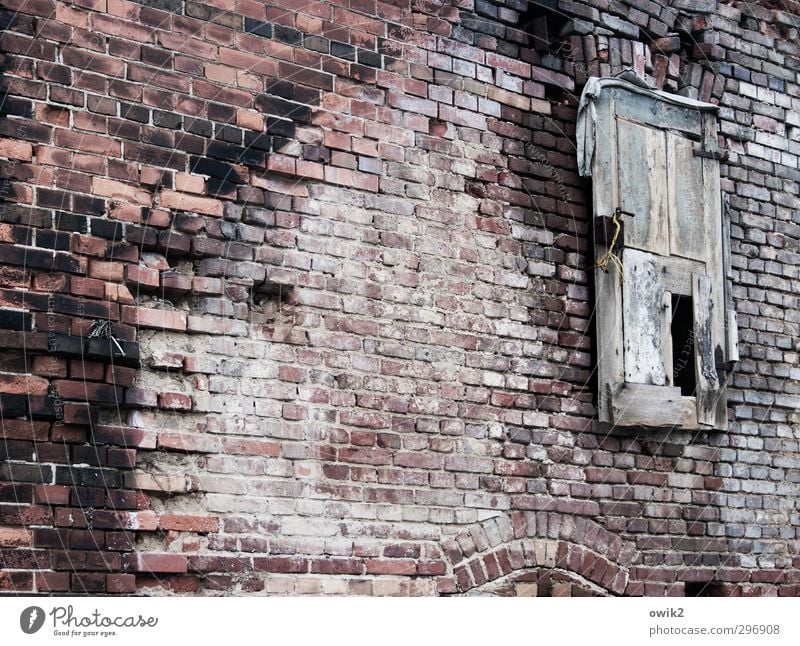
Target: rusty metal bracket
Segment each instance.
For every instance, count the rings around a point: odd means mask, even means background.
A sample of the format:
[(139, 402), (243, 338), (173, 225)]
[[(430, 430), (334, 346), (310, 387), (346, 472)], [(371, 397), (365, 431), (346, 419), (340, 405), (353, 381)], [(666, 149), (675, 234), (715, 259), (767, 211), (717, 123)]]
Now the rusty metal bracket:
[(727, 149), (718, 148), (710, 150), (708, 150), (700, 146), (693, 147), (694, 156), (705, 158), (714, 159), (721, 161), (728, 161), (729, 153)]
[(725, 361), (723, 362), (715, 363), (715, 367), (718, 373), (723, 372), (728, 373), (733, 372), (736, 366), (737, 362), (735, 361)]
[(619, 225), (618, 239), (624, 240), (624, 221), (620, 219), (623, 216), (633, 217), (636, 215), (624, 210), (620, 207), (617, 207), (611, 216), (598, 216), (594, 218), (593, 227), (593, 231), (595, 244), (600, 245), (606, 248), (610, 247), (614, 238), (617, 227)]
[[(599, 216), (594, 219), (593, 228), (594, 238), (595, 244), (607, 249), (610, 245), (614, 235), (616, 227), (611, 216)], [(624, 235), (624, 223), (620, 223), (620, 235)]]
[(723, 375), (732, 373), (734, 370), (738, 362), (734, 360), (724, 360), (722, 349), (718, 345), (714, 352), (715, 366), (718, 378), (723, 378)]

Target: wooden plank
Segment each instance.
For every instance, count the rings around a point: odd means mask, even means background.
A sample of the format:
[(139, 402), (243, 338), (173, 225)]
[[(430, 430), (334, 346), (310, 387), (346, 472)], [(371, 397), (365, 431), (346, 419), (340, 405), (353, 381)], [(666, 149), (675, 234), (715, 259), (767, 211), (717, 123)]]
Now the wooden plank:
[[(706, 231), (708, 260), (706, 273), (711, 281), (710, 300), (712, 304), (711, 317), (712, 346), (715, 357), (719, 357), (721, 361), (728, 360), (726, 337), (726, 310), (724, 298), (725, 271), (723, 254), (722, 209), (719, 160), (703, 158), (703, 172), (707, 229)], [(713, 427), (718, 430), (727, 430), (727, 398), (725, 384), (717, 385), (716, 409)], [(711, 125), (707, 126), (710, 139), (716, 140), (714, 123), (713, 131)]]
[[(622, 304), (621, 277), (616, 267), (610, 265), (607, 271), (595, 268), (595, 293), (596, 297), (595, 320), (598, 363), (598, 416), (601, 421), (611, 423), (610, 405), (607, 395), (607, 384), (623, 381)], [(593, 165), (593, 208), (595, 217), (609, 216), (617, 205), (616, 156), (616, 124), (613, 118), (614, 111), (613, 96), (609, 93), (602, 93), (596, 104), (596, 144)], [(596, 239), (594, 249), (595, 261), (605, 253), (606, 245)]]
[(715, 151), (719, 148), (718, 139), (718, 130), (717, 113), (710, 111), (703, 113), (700, 121), (701, 129), (701, 136), (702, 148), (707, 151)]
[[(670, 104), (653, 97), (646, 96), (620, 88), (614, 88), (612, 92), (616, 93), (617, 114), (625, 119), (643, 124), (655, 128), (679, 131), (699, 141), (703, 134), (702, 113), (689, 107), (683, 107)], [(714, 112), (708, 112), (712, 120), (714, 120)]]
[(673, 343), (671, 325), (673, 315), (672, 300), (672, 293), (666, 289), (662, 294), (662, 299), (661, 310), (662, 316), (661, 339), (661, 346), (665, 372), (665, 385), (670, 386), (674, 386), (673, 349)]
[(669, 325), (664, 318), (663, 306), (664, 288), (660, 281), (661, 271), (655, 256), (635, 249), (625, 249), (623, 256), (624, 274), (623, 287), (623, 304), (624, 382), (629, 383), (666, 386), (667, 382), (667, 373), (664, 348), (662, 344), (665, 324), (669, 333)]
[(668, 196), (670, 254), (704, 262), (707, 261), (707, 241), (705, 237), (708, 226), (705, 219), (709, 213), (704, 206), (705, 190), (703, 175), (703, 159), (694, 155), (693, 148), (696, 144), (691, 140), (672, 132), (666, 133), (667, 149)]
[(666, 148), (665, 132), (617, 118), (618, 147), (616, 160), (619, 198), (618, 205), (625, 211), (633, 213), (633, 217), (625, 216), (625, 246), (664, 255), (669, 255)]
[(697, 417), (699, 424), (713, 427), (717, 427), (717, 408), (720, 396), (720, 384), (717, 374), (715, 362), (715, 348), (713, 332), (713, 325), (715, 304), (712, 294), (712, 281), (707, 275), (697, 274), (693, 276), (693, 300), (694, 304), (695, 360), (697, 384), (696, 392), (697, 408)]
[(658, 258), (658, 263), (661, 269), (661, 276), (660, 280), (664, 288), (674, 294), (682, 296), (691, 296), (693, 288), (692, 285), (692, 275), (706, 273), (706, 267), (705, 263), (695, 261), (675, 256)]
[(699, 429), (699, 425), (697, 419), (697, 409), (696, 398), (692, 396), (682, 396), (683, 410), (683, 420), (681, 426), (684, 429)]
[(732, 293), (732, 285), (733, 279), (731, 261), (731, 237), (729, 205), (727, 199), (722, 199), (722, 239), (723, 261), (724, 291), (724, 299), (726, 314), (726, 361), (735, 362), (739, 361), (738, 327)]
[(685, 405), (679, 388), (625, 383), (611, 390), (611, 405), (614, 425), (621, 426), (672, 427), (682, 427), (686, 420)]

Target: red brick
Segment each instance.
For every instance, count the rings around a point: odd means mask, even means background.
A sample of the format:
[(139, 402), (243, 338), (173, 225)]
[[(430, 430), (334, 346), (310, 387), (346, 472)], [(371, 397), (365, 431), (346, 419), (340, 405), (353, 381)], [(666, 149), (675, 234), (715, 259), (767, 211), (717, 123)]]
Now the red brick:
[(293, 158), (282, 155), (274, 154), (270, 154), (267, 160), (267, 170), (273, 172), (294, 175), (296, 172), (295, 160)]
[(187, 326), (187, 316), (184, 312), (168, 310), (151, 309), (143, 307), (135, 307), (123, 306), (121, 311), (122, 315), (122, 321), (134, 326), (168, 330), (185, 331)]
[(159, 525), (162, 529), (186, 532), (195, 532), (206, 533), (219, 531), (219, 519), (214, 517), (181, 515), (162, 515), (159, 519)]
[(366, 559), (366, 574), (373, 574), (400, 575), (413, 576), (416, 572), (416, 561), (409, 559)]
[(120, 157), (121, 153), (121, 147), (120, 142), (109, 137), (59, 129), (56, 131), (54, 142), (57, 146), (83, 152), (91, 153), (111, 157)]
[(89, 264), (89, 276), (98, 280), (120, 282), (124, 279), (125, 264), (118, 262), (107, 262), (96, 260), (92, 260)]
[(107, 247), (107, 241), (103, 239), (86, 235), (72, 236), (72, 249), (75, 253), (94, 256), (103, 257), (106, 255)]
[(127, 561), (128, 567), (131, 571), (157, 574), (168, 573), (187, 573), (188, 561), (186, 556), (177, 554), (139, 553), (130, 555), (130, 557)]
[(293, 556), (273, 556), (275, 557), (258, 558), (254, 558), (254, 567), (257, 571), (261, 571), (277, 573), (305, 573), (309, 571), (309, 566), (310, 562), (308, 558)]
[(16, 375), (0, 374), (0, 393), (11, 395), (19, 395), (42, 396), (47, 394), (49, 380), (33, 375)]
[(171, 449), (180, 451), (210, 453), (215, 453), (219, 452), (220, 438), (197, 433), (160, 433), (158, 437), (158, 445), (160, 448)]
[(170, 208), (183, 211), (191, 211), (208, 215), (221, 217), (223, 214), (223, 204), (218, 200), (190, 195), (166, 190), (160, 191), (160, 205), (166, 208)]
[(130, 202), (144, 206), (150, 206), (152, 203), (152, 195), (146, 190), (138, 188), (132, 185), (96, 176), (92, 178), (92, 191), (94, 194), (119, 200)]
[(263, 131), (265, 126), (264, 117), (256, 111), (250, 110), (238, 109), (236, 115), (236, 124), (240, 127), (259, 132)]
[(28, 529), (21, 527), (0, 527), (0, 547), (5, 548), (13, 548), (31, 546), (31, 534)]
[(235, 454), (258, 455), (272, 457), (276, 457), (280, 455), (280, 446), (277, 442), (254, 439), (226, 438), (222, 438), (222, 451), (225, 453)]
[(65, 592), (70, 590), (70, 574), (67, 572), (46, 572), (37, 572), (35, 578), (37, 590), (43, 592)]
[(45, 377), (67, 377), (67, 364), (65, 360), (50, 356), (46, 357), (42, 356), (33, 357), (32, 369), (32, 373), (38, 376)]
[(311, 560), (311, 572), (321, 574), (343, 574), (358, 575), (363, 573), (364, 567), (364, 563), (359, 559), (335, 558), (330, 558), (318, 559), (316, 558)]
[(9, 159), (14, 159), (22, 161), (30, 162), (33, 154), (33, 150), (30, 143), (8, 139), (0, 139), (0, 156)]
[(192, 409), (191, 397), (181, 393), (160, 393), (158, 396), (158, 404), (159, 408), (171, 410), (180, 410), (187, 411)]
[(178, 173), (175, 178), (175, 186), (178, 191), (199, 194), (205, 193), (205, 179), (200, 176), (182, 173)]
[(23, 592), (29, 592), (33, 591), (33, 572), (11, 571), (0, 571), (0, 591), (16, 593)]
[(34, 498), (37, 503), (56, 505), (69, 505), (70, 491), (68, 487), (61, 485), (37, 485), (34, 491)]
[(124, 270), (125, 282), (144, 288), (157, 288), (159, 285), (159, 272), (155, 270), (142, 265), (136, 265), (126, 264)]

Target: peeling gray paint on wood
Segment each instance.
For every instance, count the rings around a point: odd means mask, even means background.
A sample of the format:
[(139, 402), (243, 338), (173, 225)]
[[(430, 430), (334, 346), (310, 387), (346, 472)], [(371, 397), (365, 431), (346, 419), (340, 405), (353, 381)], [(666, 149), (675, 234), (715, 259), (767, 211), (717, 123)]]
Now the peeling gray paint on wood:
[(616, 88), (611, 91), (615, 94), (618, 107), (617, 114), (627, 119), (651, 126), (658, 129), (679, 131), (699, 140), (703, 133), (703, 126), (697, 110), (682, 106), (673, 105), (650, 96), (631, 92), (621, 88)]
[(625, 249), (624, 256), (625, 275), (623, 285), (624, 366), (626, 383), (642, 384), (663, 386), (667, 385), (667, 378), (664, 349), (662, 343), (662, 326), (665, 325), (663, 303), (664, 289), (660, 280), (661, 273), (654, 257), (650, 254), (633, 249)]
[(619, 196), (619, 205), (625, 212), (634, 213), (633, 217), (625, 216), (625, 246), (665, 255), (669, 254), (667, 203), (667, 177), (665, 139), (662, 131), (617, 118), (617, 189)]
[(728, 199), (722, 199), (722, 205), (723, 259), (724, 281), (724, 298), (726, 313), (726, 360), (735, 362), (739, 360), (738, 329), (732, 291), (731, 252), (731, 226)]
[(702, 261), (706, 260), (708, 240), (705, 235), (707, 230), (702, 159), (694, 155), (695, 142), (674, 133), (666, 133), (667, 145), (669, 188), (669, 254)]
[(611, 396), (613, 419), (615, 424), (622, 426), (666, 427), (676, 427), (683, 426), (686, 421), (685, 404), (681, 395), (680, 388), (625, 383), (612, 390)]
[(676, 256), (669, 257), (663, 257), (658, 259), (661, 272), (661, 276), (660, 280), (665, 289), (674, 294), (682, 296), (692, 296), (692, 274), (705, 273), (705, 263), (687, 259)]
[(714, 426), (716, 422), (716, 409), (717, 401), (720, 395), (720, 386), (715, 363), (715, 343), (713, 335), (713, 320), (715, 316), (715, 304), (712, 298), (712, 286), (710, 278), (706, 275), (693, 275), (693, 286), (696, 373), (697, 379), (697, 410), (698, 422), (703, 425)]
[[(596, 338), (598, 357), (598, 416), (601, 421), (611, 423), (610, 403), (607, 392), (607, 385), (622, 382), (624, 378), (622, 332), (622, 278), (617, 268), (613, 264), (606, 270), (595, 268), (596, 324)], [(606, 189), (593, 191), (593, 208), (595, 214), (610, 215), (617, 205), (617, 186), (615, 166), (617, 155), (617, 143), (615, 123), (613, 117), (615, 110), (613, 94), (607, 93), (598, 98), (597, 104), (598, 116), (596, 126), (596, 135), (598, 139), (598, 153), (594, 156), (593, 169), (594, 182)], [(595, 242), (595, 258), (600, 257), (607, 249)]]

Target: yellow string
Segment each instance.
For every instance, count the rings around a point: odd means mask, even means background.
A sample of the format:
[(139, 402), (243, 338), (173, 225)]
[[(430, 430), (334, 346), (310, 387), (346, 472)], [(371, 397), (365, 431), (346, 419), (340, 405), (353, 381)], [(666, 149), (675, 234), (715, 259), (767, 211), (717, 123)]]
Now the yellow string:
[(618, 256), (613, 252), (621, 230), (621, 225), (618, 219), (618, 213), (615, 211), (612, 216), (612, 221), (615, 226), (615, 231), (610, 245), (606, 253), (595, 263), (595, 267), (608, 271), (608, 266), (609, 262), (615, 265), (620, 273), (620, 277), (624, 280), (624, 272), (622, 263)]

